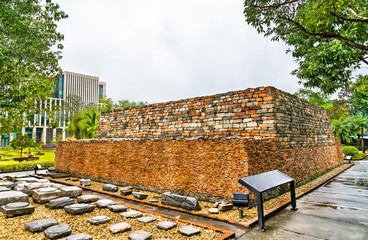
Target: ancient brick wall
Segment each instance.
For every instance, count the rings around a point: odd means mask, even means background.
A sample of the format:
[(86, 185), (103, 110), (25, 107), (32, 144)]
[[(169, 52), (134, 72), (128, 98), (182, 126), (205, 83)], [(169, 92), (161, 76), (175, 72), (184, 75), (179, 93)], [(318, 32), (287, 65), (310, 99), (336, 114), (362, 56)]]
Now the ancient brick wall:
[(209, 196), (232, 197), (232, 192), (244, 192), (248, 191), (237, 182), (239, 178), (277, 169), (294, 178), (298, 181), (311, 176), (327, 168), (334, 166), (340, 162), (343, 155), (336, 150), (342, 147), (338, 142), (327, 146), (311, 147), (302, 147), (287, 149), (278, 149), (278, 142), (271, 140), (232, 139), (228, 140), (223, 139), (211, 140), (123, 140), (112, 139), (110, 140), (83, 140), (60, 142), (56, 154), (55, 167), (61, 171), (115, 180), (125, 183), (143, 186), (150, 186), (159, 191), (168, 190), (205, 199)]
[(201, 97), (150, 105), (142, 107), (136, 107), (104, 113), (98, 126), (96, 138), (125, 138), (148, 139), (221, 139), (236, 138), (259, 139), (277, 138), (281, 148), (296, 146), (310, 146), (330, 144), (334, 141), (328, 117), (324, 109), (292, 95), (272, 87), (261, 87), (254, 89), (249, 89), (210, 96)]
[(202, 198), (207, 195), (212, 196), (231, 197), (233, 192), (246, 191), (238, 182), (239, 178), (277, 169), (299, 181), (310, 177), (339, 163), (343, 159), (341, 145), (333, 136), (330, 123), (325, 110), (287, 93), (271, 87), (261, 87), (259, 88), (151, 105), (124, 109), (103, 114), (97, 129), (97, 140), (84, 140), (61, 142), (58, 146), (55, 163), (56, 168), (61, 171), (114, 180), (139, 186), (150, 186), (159, 191), (166, 190), (181, 192)]

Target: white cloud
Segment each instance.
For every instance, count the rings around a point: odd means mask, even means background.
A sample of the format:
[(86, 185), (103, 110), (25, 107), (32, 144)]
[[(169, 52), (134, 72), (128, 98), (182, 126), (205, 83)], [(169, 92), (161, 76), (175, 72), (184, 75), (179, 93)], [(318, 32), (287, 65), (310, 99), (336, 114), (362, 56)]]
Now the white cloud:
[(101, 81), (107, 82), (107, 94), (115, 100), (123, 99), (148, 101), (152, 103), (206, 95), (261, 86), (271, 86), (293, 93), (297, 88), (297, 79), (289, 73), (296, 67), (291, 56), (285, 54), (286, 47), (281, 43), (270, 42), (245, 23), (242, 0), (157, 0), (153, 1), (147, 0), (134, 1), (130, 0), (58, 0), (60, 7), (69, 14), (69, 18), (59, 23), (59, 31), (65, 34), (63, 58), (60, 64), (64, 70), (99, 76)]

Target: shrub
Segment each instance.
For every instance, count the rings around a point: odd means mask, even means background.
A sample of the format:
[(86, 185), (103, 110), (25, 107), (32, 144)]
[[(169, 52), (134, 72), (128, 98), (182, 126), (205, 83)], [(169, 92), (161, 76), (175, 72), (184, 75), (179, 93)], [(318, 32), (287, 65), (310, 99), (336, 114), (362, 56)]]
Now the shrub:
[(353, 156), (359, 153), (359, 151), (356, 147), (352, 146), (344, 146), (343, 149), (343, 153), (347, 156)]
[(32, 162), (28, 162), (24, 161), (20, 163), (9, 163), (1, 164), (0, 167), (0, 171), (4, 171), (21, 170), (34, 169), (36, 165), (36, 164), (40, 164), (43, 168), (53, 167), (54, 165), (54, 161), (50, 161), (36, 162), (38, 163)]

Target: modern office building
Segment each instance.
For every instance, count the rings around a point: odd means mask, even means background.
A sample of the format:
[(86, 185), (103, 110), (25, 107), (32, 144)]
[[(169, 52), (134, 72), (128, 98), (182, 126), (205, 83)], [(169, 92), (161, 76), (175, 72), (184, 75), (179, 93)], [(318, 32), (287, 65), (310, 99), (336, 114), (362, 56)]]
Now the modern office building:
[[(55, 93), (53, 97), (51, 97), (40, 104), (40, 109), (53, 109), (53, 106), (59, 106), (60, 110), (54, 113), (54, 118), (51, 120), (45, 110), (40, 114), (35, 114), (33, 122), (28, 122), (26, 127), (22, 127), (22, 134), (26, 134), (30, 137), (46, 144), (50, 143), (56, 135), (62, 135), (63, 141), (67, 136), (65, 129), (72, 114), (64, 107), (69, 95), (74, 95), (80, 97), (81, 101), (86, 104), (92, 103), (99, 104), (99, 100), (106, 96), (106, 82), (99, 82), (99, 77), (92, 76), (76, 73), (65, 71), (55, 83)], [(1, 147), (5, 147), (13, 140), (17, 133), (6, 134), (0, 135)]]

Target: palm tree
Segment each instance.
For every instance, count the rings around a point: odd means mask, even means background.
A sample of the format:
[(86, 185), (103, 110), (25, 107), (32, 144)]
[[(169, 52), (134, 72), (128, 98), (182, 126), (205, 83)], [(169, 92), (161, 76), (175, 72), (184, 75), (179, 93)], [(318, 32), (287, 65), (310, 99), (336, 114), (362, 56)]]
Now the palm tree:
[(97, 126), (100, 119), (101, 114), (95, 108), (91, 108), (86, 110), (85, 109), (84, 114), (85, 118), (80, 121), (79, 126), (84, 130), (86, 134), (86, 138), (94, 138), (96, 134)]

